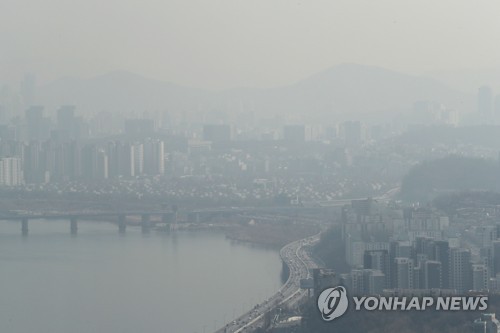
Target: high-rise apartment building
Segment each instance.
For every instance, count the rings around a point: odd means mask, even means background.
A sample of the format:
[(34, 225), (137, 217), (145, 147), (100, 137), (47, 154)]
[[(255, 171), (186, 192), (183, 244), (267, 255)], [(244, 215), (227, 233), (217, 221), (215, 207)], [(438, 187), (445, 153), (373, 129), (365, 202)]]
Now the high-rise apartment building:
[(21, 158), (17, 157), (5, 157), (0, 159), (0, 185), (9, 186), (19, 186), (24, 184), (23, 177)]
[(465, 292), (471, 289), (472, 285), (472, 277), (471, 254), (469, 249), (459, 248), (450, 248), (450, 262), (449, 283), (449, 287), (458, 291), (459, 292)]

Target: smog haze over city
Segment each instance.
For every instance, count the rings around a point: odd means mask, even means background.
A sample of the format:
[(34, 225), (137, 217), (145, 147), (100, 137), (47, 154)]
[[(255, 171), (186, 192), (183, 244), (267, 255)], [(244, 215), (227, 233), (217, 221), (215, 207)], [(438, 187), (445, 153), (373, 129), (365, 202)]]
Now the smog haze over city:
[(500, 2), (491, 0), (395, 1), (324, 1), (158, 0), (130, 1), (0, 0), (0, 190), (0, 332), (206, 333), (439, 332), (499, 332), (500, 290), (500, 48), (496, 40), (500, 29)]

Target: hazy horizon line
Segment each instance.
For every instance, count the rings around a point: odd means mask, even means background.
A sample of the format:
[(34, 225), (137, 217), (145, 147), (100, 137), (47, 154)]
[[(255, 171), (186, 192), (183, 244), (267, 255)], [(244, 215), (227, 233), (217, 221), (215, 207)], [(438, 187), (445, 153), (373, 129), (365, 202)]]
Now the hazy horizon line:
[[(123, 73), (159, 83), (175, 85), (175, 86), (212, 92), (221, 92), (235, 90), (243, 90), (247, 89), (256, 90), (276, 89), (293, 85), (325, 72), (344, 66), (353, 66), (384, 70), (384, 71), (410, 76), (433, 79), (444, 84), (448, 84), (434, 75), (441, 74), (461, 74), (471, 72), (481, 72), (483, 73), (500, 71), (500, 68), (490, 67), (474, 68), (439, 69), (429, 70), (418, 72), (406, 71), (377, 65), (352, 62), (347, 61), (338, 63), (310, 73), (297, 79), (275, 84), (258, 86), (253, 85), (230, 86), (217, 88), (200, 85), (194, 85), (179, 83), (173, 80), (165, 79), (129, 69), (121, 68), (112, 68), (91, 74), (67, 74), (54, 79), (46, 80), (40, 83), (36, 71), (27, 71), (15, 83), (9, 82), (0, 82), (4, 86), (9, 86), (19, 84), (28, 75), (34, 75), (36, 79), (36, 86), (41, 87), (48, 86), (64, 80), (91, 80), (109, 75), (115, 73)], [(488, 81), (483, 84), (487, 85)]]

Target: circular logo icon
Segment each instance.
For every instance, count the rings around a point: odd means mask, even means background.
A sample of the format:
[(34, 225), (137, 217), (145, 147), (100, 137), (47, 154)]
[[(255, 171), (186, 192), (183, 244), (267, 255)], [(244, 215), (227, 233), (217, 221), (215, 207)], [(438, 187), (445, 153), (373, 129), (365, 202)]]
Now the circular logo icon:
[(348, 307), (348, 300), (346, 290), (343, 286), (337, 286), (337, 287), (325, 289), (318, 297), (318, 307), (321, 313), (323, 320), (327, 321), (331, 321), (343, 315), (346, 311)]

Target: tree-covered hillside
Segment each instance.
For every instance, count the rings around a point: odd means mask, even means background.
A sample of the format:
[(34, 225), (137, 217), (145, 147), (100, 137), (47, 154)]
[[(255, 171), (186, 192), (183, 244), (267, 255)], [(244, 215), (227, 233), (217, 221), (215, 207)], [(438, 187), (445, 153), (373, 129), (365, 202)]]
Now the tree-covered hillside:
[(500, 177), (500, 167), (496, 161), (476, 158), (470, 158), (458, 156), (451, 156), (443, 158), (424, 162), (412, 168), (409, 172), (403, 179), (401, 189), (401, 195), (403, 199), (410, 200), (428, 201), (438, 195), (449, 192), (472, 190), (489, 190), (494, 191), (499, 189)]

